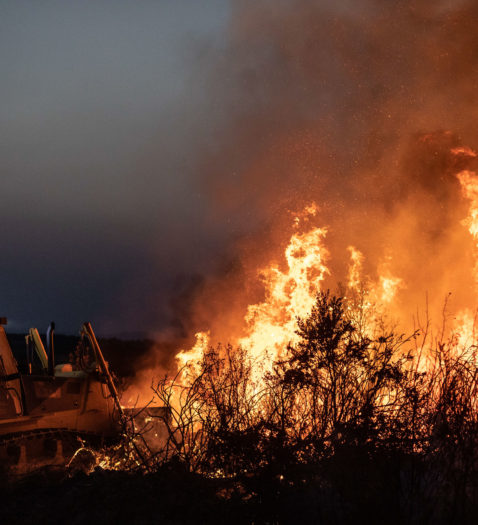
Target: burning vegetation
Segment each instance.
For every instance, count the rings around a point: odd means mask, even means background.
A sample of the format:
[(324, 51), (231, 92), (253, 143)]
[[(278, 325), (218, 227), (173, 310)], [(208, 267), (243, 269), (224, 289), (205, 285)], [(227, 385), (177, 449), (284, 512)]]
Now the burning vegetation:
[[(202, 485), (211, 507), (225, 508), (241, 522), (355, 522), (360, 521), (409, 523), (472, 522), (478, 517), (478, 467), (478, 370), (473, 303), (455, 305), (445, 296), (438, 312), (426, 301), (424, 310), (411, 311), (410, 285), (393, 265), (393, 254), (379, 258), (374, 276), (365, 274), (366, 258), (355, 245), (346, 247), (349, 260), (345, 282), (334, 294), (325, 285), (333, 277), (329, 265), (332, 255), (327, 246), (328, 227), (318, 226), (320, 207), (311, 203), (292, 217), (291, 233), (282, 257), (259, 271), (264, 293), (260, 301), (249, 305), (227, 344), (218, 343), (214, 332), (198, 332), (193, 349), (176, 354), (177, 371), (143, 387), (155, 404), (165, 408), (161, 415), (148, 418), (161, 420), (163, 434), (153, 442), (146, 437), (147, 423), (114, 452), (117, 461), (111, 461), (111, 451), (104, 454), (100, 467), (146, 473), (158, 482), (174, 472), (186, 486)], [(459, 170), (477, 155), (470, 148), (454, 147), (448, 152), (458, 170), (447, 175), (465, 214), (450, 228), (449, 241), (477, 257), (477, 176), (472, 170)], [(461, 285), (476, 291), (477, 265), (465, 263), (470, 272)], [(437, 140), (437, 135), (419, 138), (424, 145)], [(203, 508), (205, 522), (218, 522)], [(180, 512), (174, 504), (164, 512)], [(438, 139), (449, 138), (440, 132)]]
[[(156, 521), (220, 523), (474, 523), (478, 521), (478, 367), (476, 337), (478, 269), (478, 156), (472, 145), (477, 143), (475, 111), (478, 10), (474, 2), (395, 2), (385, 9), (380, 2), (364, 1), (365, 18), (352, 8), (339, 11), (306, 1), (272, 3), (266, 0), (239, 8), (219, 74), (235, 86), (225, 85), (223, 107), (233, 116), (218, 150), (201, 159), (214, 204), (210, 222), (237, 226), (231, 264), (215, 265), (178, 306), (177, 323), (184, 337), (196, 333), (195, 339), (176, 347), (167, 372), (144, 365), (122, 395), (122, 404), (147, 407), (128, 420), (121, 443), (101, 451), (91, 451), (71, 469), (90, 473), (76, 483), (96, 501), (89, 486), (109, 484), (148, 502), (133, 511), (119, 500), (117, 508), (138, 521), (150, 519), (152, 507)], [(70, 477), (58, 489), (68, 504), (72, 504)], [(248, 96), (238, 99), (237, 86), (244, 86)], [(234, 218), (246, 216), (245, 225)]]
[[(121, 413), (126, 404), (129, 416), (123, 419), (121, 442), (101, 450), (82, 446), (68, 463), (69, 476), (89, 475), (89, 483), (123, 483), (130, 478), (149, 495), (161, 490), (160, 516), (178, 523), (199, 518), (183, 507), (176, 494), (188, 490), (194, 509), (201, 508), (200, 522), (220, 523), (213, 509), (220, 508), (240, 522), (355, 522), (360, 521), (410, 523), (471, 522), (478, 518), (478, 406), (478, 366), (475, 330), (478, 259), (478, 175), (472, 170), (476, 154), (471, 148), (459, 145), (451, 134), (442, 132), (415, 137), (418, 152), (438, 151), (447, 201), (454, 200), (456, 210), (439, 209), (428, 230), (417, 233), (424, 223), (424, 210), (417, 209), (414, 195), (407, 206), (407, 230), (392, 234), (382, 255), (374, 254), (375, 269), (357, 243), (342, 243), (342, 274), (333, 253), (338, 243), (327, 244), (334, 226), (321, 224), (324, 214), (317, 203), (310, 203), (296, 213), (286, 212), (290, 223), (280, 254), (258, 271), (257, 300), (244, 308), (239, 318), (237, 302), (230, 311), (224, 309), (224, 324), (219, 315), (200, 333), (191, 349), (178, 352), (169, 371), (161, 375), (157, 370), (145, 368), (122, 396)], [(448, 272), (461, 276), (451, 295), (442, 296), (440, 306), (424, 292), (424, 308), (415, 308), (417, 277), (412, 271), (409, 257), (400, 265), (403, 238), (410, 238), (429, 239), (429, 249), (440, 241), (445, 262), (451, 253), (465, 253)], [(442, 252), (429, 264), (431, 290), (438, 294), (444, 284), (435, 270), (443, 264)], [(214, 327), (227, 327), (227, 343), (220, 343)], [(443, 232), (432, 229), (445, 219), (454, 219)], [(420, 258), (414, 265), (421, 279), (425, 275)], [(70, 477), (60, 483), (61, 490), (70, 490)], [(442, 186), (431, 201), (436, 204), (442, 199)], [(335, 292), (329, 292), (332, 283), (339, 281)]]

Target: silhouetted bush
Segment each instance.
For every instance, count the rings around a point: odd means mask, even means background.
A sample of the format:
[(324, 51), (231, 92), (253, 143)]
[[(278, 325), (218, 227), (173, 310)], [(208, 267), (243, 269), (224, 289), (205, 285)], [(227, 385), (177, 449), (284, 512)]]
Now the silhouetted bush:
[(474, 347), (460, 348), (455, 338), (426, 346), (427, 330), (406, 337), (377, 322), (371, 328), (356, 319), (358, 306), (327, 292), (319, 294), (309, 317), (297, 321), (297, 342), (289, 346), (259, 384), (252, 372), (255, 365), (246, 351), (225, 346), (210, 350), (187, 384), (166, 378), (156, 386), (156, 394), (172, 413), (167, 446), (155, 458), (157, 468), (174, 460), (188, 471), (210, 479), (223, 480), (225, 498), (258, 511), (264, 522), (293, 523), (294, 518), (316, 522), (351, 522), (424, 523), (472, 522), (478, 515), (477, 398), (477, 368)]
[[(224, 346), (209, 349), (198, 366), (179, 371), (175, 378), (166, 377), (153, 387), (158, 400), (169, 409), (160, 416), (167, 432), (163, 444), (155, 450), (140, 440), (120, 450), (132, 452), (132, 460), (123, 464), (130, 472), (97, 472), (73, 486), (73, 480), (62, 480), (57, 491), (67, 502), (77, 497), (99, 502), (99, 494), (130, 516), (121, 495), (129, 491), (140, 507), (135, 516), (138, 523), (316, 523), (478, 523), (478, 369), (474, 344), (461, 347), (456, 337), (427, 344), (431, 337), (426, 329), (406, 337), (386, 327), (386, 322), (366, 323), (362, 304), (321, 292), (308, 318), (297, 320), (297, 342), (288, 345), (269, 371), (258, 379), (256, 363), (245, 350)], [(118, 520), (121, 512), (104, 511), (104, 522)], [(116, 492), (116, 496), (108, 492), (105, 482)]]

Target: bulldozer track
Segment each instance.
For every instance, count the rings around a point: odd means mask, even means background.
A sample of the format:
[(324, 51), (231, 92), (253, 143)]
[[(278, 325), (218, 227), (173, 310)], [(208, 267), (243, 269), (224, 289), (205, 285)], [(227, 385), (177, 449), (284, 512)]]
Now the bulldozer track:
[(47, 429), (34, 430), (7, 435), (3, 435), (0, 440), (0, 459), (4, 467), (11, 472), (20, 473), (26, 473), (47, 465), (65, 466), (73, 456), (77, 450), (86, 445), (94, 447), (103, 445), (103, 435), (92, 432), (81, 432), (63, 428)]
[(96, 440), (102, 440), (102, 436), (100, 433), (75, 431), (67, 428), (53, 428), (51, 429), (41, 429), (9, 434), (1, 436), (0, 441), (0, 448), (14, 444), (20, 444), (27, 443), (29, 440), (41, 437), (61, 438), (65, 437), (76, 438), (83, 441)]

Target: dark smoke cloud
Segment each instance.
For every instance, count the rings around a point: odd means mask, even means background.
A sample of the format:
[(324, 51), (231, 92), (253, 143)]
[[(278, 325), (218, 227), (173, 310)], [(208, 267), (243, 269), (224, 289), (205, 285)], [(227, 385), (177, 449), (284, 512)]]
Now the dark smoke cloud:
[[(331, 253), (332, 287), (347, 274), (347, 246), (353, 244), (366, 254), (366, 272), (374, 278), (381, 256), (392, 255), (392, 270), (408, 282), (402, 300), (416, 307), (427, 290), (436, 296), (437, 305), (473, 267), (473, 253), (460, 222), (468, 211), (453, 173), (468, 165), (448, 152), (458, 144), (478, 148), (476, 121), (478, 73), (478, 6), (473, 1), (356, 1), (261, 0), (257, 1), (194, 3), (141, 4), (116, 2), (113, 17), (108, 2), (98, 2), (93, 12), (59, 2), (2, 4), (1, 58), (8, 73), (1, 92), (5, 101), (2, 116), (2, 256), (0, 264), (3, 309), (22, 327), (54, 318), (70, 332), (87, 316), (97, 322), (101, 332), (115, 334), (139, 330), (167, 338), (190, 336), (198, 329), (215, 328), (223, 341), (234, 330), (248, 303), (261, 297), (262, 289), (255, 276), (257, 268), (279, 256), (289, 232), (290, 212), (315, 199), (322, 209), (317, 223), (330, 226), (327, 243)], [(456, 292), (456, 305), (473, 305), (471, 285), (466, 292)]]
[(201, 159), (204, 182), (215, 202), (211, 212), (216, 221), (227, 222), (238, 237), (225, 251), (235, 263), (233, 272), (203, 282), (186, 315), (192, 331), (209, 326), (224, 339), (247, 303), (260, 297), (259, 286), (251, 284), (256, 269), (281, 253), (287, 236), (285, 225), (290, 219), (288, 212), (314, 200), (322, 207), (320, 222), (330, 227), (327, 244), (331, 252), (332, 285), (345, 278), (347, 263), (346, 247), (351, 244), (365, 253), (367, 274), (375, 278), (380, 260), (389, 256), (391, 272), (402, 277), (407, 285), (401, 296), (400, 313), (423, 306), (428, 292), (435, 321), (447, 292), (454, 292), (454, 307), (476, 307), (470, 275), (474, 264), (472, 241), (461, 222), (469, 206), (462, 197), (455, 172), (474, 165), (469, 158), (452, 155), (450, 149), (462, 145), (478, 148), (478, 135), (476, 126), (478, 70), (478, 5), (474, 2), (376, 1), (331, 3), (302, 0), (285, 2), (265, 1), (236, 3), (227, 52), (219, 59), (210, 84), (229, 117), (221, 128), (215, 150)]

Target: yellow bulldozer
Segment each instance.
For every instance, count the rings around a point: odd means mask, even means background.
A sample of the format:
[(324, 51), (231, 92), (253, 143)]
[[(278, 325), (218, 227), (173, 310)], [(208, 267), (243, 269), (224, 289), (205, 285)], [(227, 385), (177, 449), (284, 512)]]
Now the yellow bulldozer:
[[(8, 469), (27, 470), (43, 465), (64, 464), (84, 442), (98, 445), (106, 441), (115, 439), (120, 435), (125, 421), (131, 414), (132, 409), (123, 409), (114, 380), (90, 323), (83, 323), (78, 344), (71, 349), (67, 363), (55, 363), (54, 328), (53, 322), (46, 333), (46, 348), (37, 330), (32, 327), (26, 337), (27, 365), (26, 372), (20, 372), (3, 327), (0, 325), (0, 465)], [(146, 416), (161, 419), (161, 407), (139, 409), (135, 407), (136, 413), (141, 413), (143, 420)], [(6, 324), (6, 320), (0, 317), (0, 324)]]

